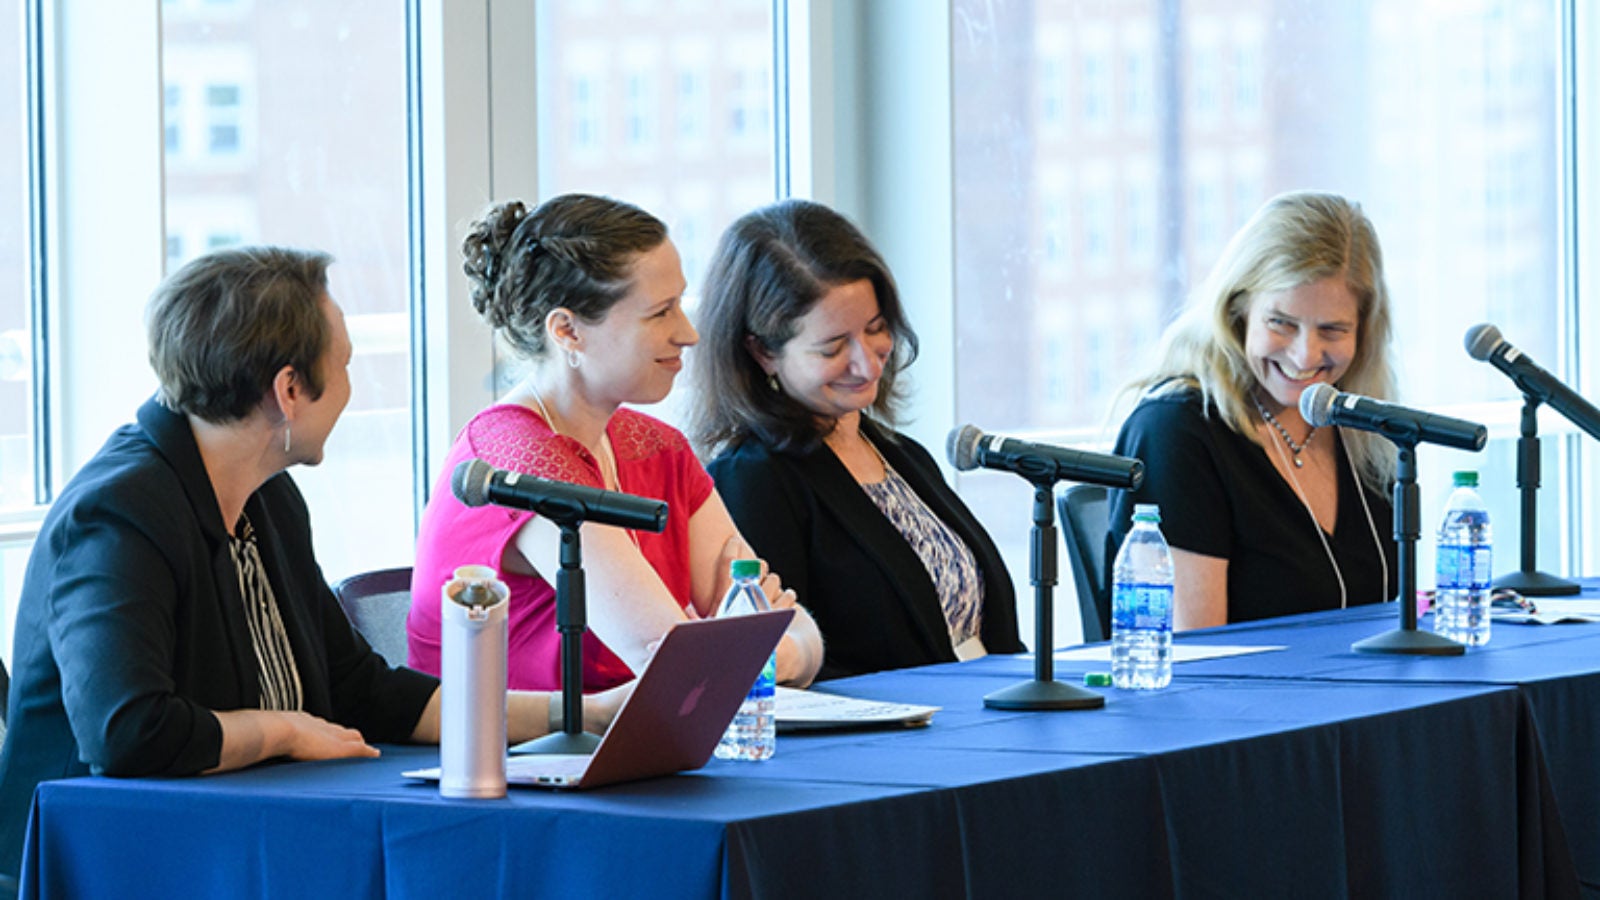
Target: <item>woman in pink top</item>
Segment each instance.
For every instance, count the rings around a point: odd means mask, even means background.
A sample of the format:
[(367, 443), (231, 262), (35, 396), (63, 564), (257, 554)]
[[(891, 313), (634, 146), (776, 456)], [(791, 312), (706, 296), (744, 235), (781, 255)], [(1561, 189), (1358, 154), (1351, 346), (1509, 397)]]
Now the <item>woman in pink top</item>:
[[(698, 339), (680, 304), (685, 285), (678, 254), (661, 221), (631, 205), (595, 196), (565, 194), (530, 211), (518, 200), (497, 205), (472, 226), (463, 246), (474, 306), (510, 347), (531, 364), (531, 373), (500, 402), (476, 415), (459, 434), (436, 483), (421, 522), (408, 620), (409, 664), (425, 672), (439, 673), (440, 587), (460, 564), (494, 565), (510, 588), (509, 685), (516, 689), (554, 690), (560, 687), (560, 658), (552, 575), (558, 570), (559, 529), (531, 512), (491, 506), (468, 508), (452, 495), (449, 478), (460, 461), (476, 457), (497, 468), (663, 500), (670, 506), (667, 527), (659, 534), (591, 524), (581, 525), (589, 628), (584, 645), (584, 689), (593, 692), (627, 682), (643, 666), (651, 646), (678, 620), (711, 614), (727, 587), (729, 561), (752, 555), (683, 435), (669, 425), (621, 406), (662, 401), (683, 365), (682, 351)], [(799, 609), (778, 650), (778, 677), (786, 683), (808, 684), (822, 661), (821, 637), (807, 612)], [(796, 606), (794, 596), (769, 572), (762, 584), (775, 606)]]

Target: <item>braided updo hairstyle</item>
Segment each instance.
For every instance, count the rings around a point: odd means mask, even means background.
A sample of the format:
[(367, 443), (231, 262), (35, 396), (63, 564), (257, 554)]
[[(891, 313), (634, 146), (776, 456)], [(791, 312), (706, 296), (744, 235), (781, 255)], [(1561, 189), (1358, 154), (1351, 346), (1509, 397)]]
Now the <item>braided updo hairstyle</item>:
[(555, 197), (531, 211), (517, 199), (495, 205), (473, 223), (462, 245), (464, 270), (470, 282), (473, 306), (519, 355), (529, 359), (541, 358), (548, 347), (544, 321), (551, 310), (564, 307), (586, 322), (598, 324), (631, 287), (631, 269), (638, 256), (661, 245), (668, 238), (666, 224), (637, 207), (609, 198), (583, 194), (569, 194)]

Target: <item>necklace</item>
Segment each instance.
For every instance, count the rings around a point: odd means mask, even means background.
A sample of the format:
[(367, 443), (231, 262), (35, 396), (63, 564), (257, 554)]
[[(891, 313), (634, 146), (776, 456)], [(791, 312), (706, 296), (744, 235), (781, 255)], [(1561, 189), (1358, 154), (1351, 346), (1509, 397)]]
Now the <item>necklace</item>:
[[(620, 490), (615, 457), (608, 434), (602, 429), (596, 461), (600, 470), (603, 485), (610, 490)], [(538, 390), (530, 381), (527, 385), (540, 414), (552, 431), (561, 435)]]
[[(1291, 468), (1288, 472), (1293, 491), (1306, 511), (1317, 534), (1336, 577), (1341, 597), (1340, 608), (1348, 608), (1348, 595), (1341, 567), (1333, 551), (1327, 534), (1323, 530), (1294, 472)], [(1381, 577), (1380, 588), (1386, 595), (1388, 588), (1388, 573), (1387, 560), (1376, 527), (1374, 518), (1353, 459), (1346, 453), (1347, 463), (1356, 489), (1356, 493), (1361, 502), (1380, 566)], [(1274, 444), (1275, 449), (1280, 458), (1284, 457), (1284, 449)]]
[(1252, 393), (1252, 399), (1258, 411), (1265, 421), (1274, 428), (1292, 453), (1292, 463), (1295, 468), (1303, 468), (1304, 462), (1300, 455), (1308, 447), (1317, 430), (1317, 426), (1313, 425), (1302, 442), (1296, 443), (1284, 427), (1256, 396)]

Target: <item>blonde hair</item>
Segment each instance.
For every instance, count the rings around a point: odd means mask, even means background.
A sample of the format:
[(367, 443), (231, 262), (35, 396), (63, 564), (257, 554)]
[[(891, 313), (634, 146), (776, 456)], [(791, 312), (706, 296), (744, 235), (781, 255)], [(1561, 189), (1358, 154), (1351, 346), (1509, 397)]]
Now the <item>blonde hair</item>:
[[(1291, 192), (1270, 199), (1228, 243), (1213, 271), (1163, 336), (1158, 368), (1129, 385), (1126, 391), (1149, 397), (1187, 389), (1200, 391), (1207, 416), (1214, 411), (1237, 432), (1259, 443), (1251, 394), (1259, 384), (1244, 349), (1248, 315), (1255, 295), (1289, 290), (1330, 277), (1340, 277), (1358, 301), (1358, 327), (1355, 356), (1337, 386), (1342, 390), (1381, 399), (1393, 399), (1395, 381), (1390, 353), (1391, 319), (1379, 243), (1373, 226), (1357, 204), (1332, 193)], [(1347, 430), (1341, 436), (1365, 486), (1380, 493), (1387, 490), (1395, 475), (1395, 458), (1386, 441), (1377, 435)]]

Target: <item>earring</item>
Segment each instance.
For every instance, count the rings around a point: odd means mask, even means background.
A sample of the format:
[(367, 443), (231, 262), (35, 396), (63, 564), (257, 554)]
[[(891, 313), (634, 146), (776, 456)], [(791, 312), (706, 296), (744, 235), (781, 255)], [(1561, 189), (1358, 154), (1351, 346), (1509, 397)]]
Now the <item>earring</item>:
[(566, 360), (569, 367), (576, 369), (580, 367), (580, 360), (578, 352), (574, 349), (568, 349), (566, 352)]
[(775, 374), (769, 374), (767, 377), (767, 383), (771, 391), (776, 392), (780, 392), (781, 388), (778, 380)]
[(285, 431), (284, 452), (287, 454), (291, 452), (292, 430), (290, 423), (286, 421), (285, 426)]

